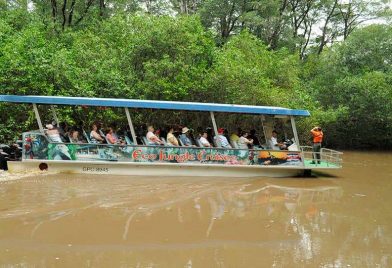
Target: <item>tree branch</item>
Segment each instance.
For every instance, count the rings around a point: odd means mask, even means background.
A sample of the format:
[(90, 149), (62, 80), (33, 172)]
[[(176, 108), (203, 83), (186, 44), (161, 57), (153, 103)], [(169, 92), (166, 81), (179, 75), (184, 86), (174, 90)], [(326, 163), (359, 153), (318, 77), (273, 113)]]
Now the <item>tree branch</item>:
[(70, 8), (70, 10), (68, 18), (68, 25), (69, 27), (72, 23), (74, 9), (76, 1), (77, 0), (72, 0)]
[(87, 4), (82, 15), (81, 16), (75, 23), (75, 25), (78, 25), (83, 19), (87, 13), (89, 9), (95, 0), (88, 0)]
[(62, 13), (63, 18), (62, 27), (63, 32), (65, 27), (66, 21), (66, 12), (67, 0), (63, 0)]

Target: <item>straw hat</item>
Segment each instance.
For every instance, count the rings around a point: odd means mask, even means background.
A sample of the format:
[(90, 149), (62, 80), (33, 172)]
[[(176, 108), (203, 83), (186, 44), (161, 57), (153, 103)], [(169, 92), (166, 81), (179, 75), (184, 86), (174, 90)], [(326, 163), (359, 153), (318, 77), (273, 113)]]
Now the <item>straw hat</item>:
[(182, 133), (184, 134), (188, 132), (190, 130), (186, 127), (185, 127), (183, 128), (182, 129)]

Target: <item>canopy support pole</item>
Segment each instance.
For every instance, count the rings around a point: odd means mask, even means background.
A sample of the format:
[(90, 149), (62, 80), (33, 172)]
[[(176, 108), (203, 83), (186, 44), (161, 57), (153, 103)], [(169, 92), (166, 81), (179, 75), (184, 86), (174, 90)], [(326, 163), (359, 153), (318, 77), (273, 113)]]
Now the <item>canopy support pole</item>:
[(291, 122), (292, 127), (295, 141), (298, 147), (299, 150), (300, 145), (298, 136), (295, 122), (294, 116), (290, 116)]
[(138, 145), (135, 132), (131, 118), (129, 111), (129, 109), (127, 108), (125, 108), (125, 111), (128, 122), (132, 137), (133, 141), (135, 145)]
[(59, 126), (59, 122), (55, 109), (54, 105), (51, 105), (51, 109), (53, 116), (53, 118), (56, 122), (57, 126)]
[(291, 123), (293, 131), (295, 141), (297, 145), (298, 149), (301, 153), (300, 152), (301, 157), (301, 161), (304, 168), (305, 166), (305, 155), (301, 149), (300, 147), (298, 135), (295, 122), (294, 116), (290, 116)]
[(40, 132), (43, 134), (44, 134), (44, 130), (43, 127), (39, 113), (37, 106), (34, 102), (33, 104), (33, 108), (36, 118), (39, 128)]
[[(212, 122), (215, 135), (215, 137), (218, 137), (218, 132), (216, 123), (214, 113), (211, 111), (210, 110), (210, 115)], [(217, 138), (216, 141), (218, 147), (220, 147), (219, 141)], [(214, 139), (215, 141), (215, 138), (213, 138)]]
[(265, 143), (268, 148), (268, 142), (265, 130), (264, 124), (265, 116), (263, 115), (262, 114), (261, 119), (262, 126), (264, 138), (266, 143)]

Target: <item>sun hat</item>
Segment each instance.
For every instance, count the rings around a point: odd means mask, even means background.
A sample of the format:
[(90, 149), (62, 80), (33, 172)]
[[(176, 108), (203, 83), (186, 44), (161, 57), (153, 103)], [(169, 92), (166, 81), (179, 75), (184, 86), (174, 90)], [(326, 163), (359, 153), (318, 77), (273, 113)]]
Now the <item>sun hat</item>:
[(188, 132), (190, 130), (186, 127), (185, 127), (183, 128), (182, 129), (182, 133), (184, 134)]

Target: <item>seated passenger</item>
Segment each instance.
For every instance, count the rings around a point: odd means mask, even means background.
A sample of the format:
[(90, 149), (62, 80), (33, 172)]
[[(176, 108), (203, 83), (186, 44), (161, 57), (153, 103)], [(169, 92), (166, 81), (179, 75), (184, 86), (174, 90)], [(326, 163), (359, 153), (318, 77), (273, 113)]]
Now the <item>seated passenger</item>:
[(255, 129), (251, 129), (253, 130), (250, 130), (250, 132), (247, 138), (250, 139), (254, 140), (253, 141), (253, 145), (256, 147), (262, 147), (256, 134), (256, 130)]
[(170, 146), (179, 146), (179, 143), (176, 137), (175, 137), (173, 133), (174, 133), (174, 127), (170, 127), (169, 131), (167, 135), (167, 144)]
[(270, 145), (272, 150), (282, 150), (286, 149), (286, 147), (283, 143), (279, 143), (277, 139), (278, 134), (275, 130), (273, 131), (272, 132), (272, 137), (270, 139)]
[(75, 129), (72, 129), (69, 133), (69, 138), (71, 143), (82, 143), (82, 141), (80, 139), (79, 135), (79, 131)]
[(218, 143), (218, 147), (219, 146), (223, 148), (232, 148), (227, 139), (224, 135), (225, 129), (223, 128), (219, 128), (218, 131), (218, 137), (217, 135), (216, 139)]
[(92, 126), (92, 129), (89, 136), (91, 141), (91, 143), (102, 143), (104, 142), (104, 138), (98, 133), (98, 127), (96, 123), (95, 122)]
[(200, 142), (203, 147), (212, 147), (210, 143), (207, 139), (208, 135), (208, 134), (205, 130), (205, 133), (204, 131), (199, 139)]
[(179, 138), (184, 146), (194, 146), (190, 138), (190, 131), (187, 127), (183, 127), (185, 128), (182, 128), (182, 133), (179, 137)]
[(69, 138), (68, 134), (69, 130), (68, 126), (66, 122), (61, 122), (59, 123), (57, 128), (62, 139), (63, 140), (66, 142), (69, 142)]
[[(66, 145), (62, 144), (58, 144), (56, 145), (47, 147), (49, 148), (48, 153), (48, 157), (49, 159), (58, 160), (70, 160), (71, 158), (68, 147)], [(51, 124), (47, 124), (49, 125), (46, 125), (47, 130), (46, 133), (50, 141), (56, 143), (63, 143), (62, 138), (61, 140), (60, 134), (57, 128), (56, 128)]]
[(51, 142), (62, 143), (64, 142), (62, 140), (60, 134), (57, 128), (56, 128), (51, 124), (47, 124), (46, 127), (47, 128), (46, 133), (48, 137)]
[(232, 133), (231, 137), (230, 135), (230, 140), (235, 143), (238, 143), (238, 141), (240, 138), (242, 133), (242, 129), (240, 128), (238, 128), (237, 131), (237, 133)]
[(115, 133), (114, 132), (112, 127), (109, 127), (106, 135), (106, 138), (109, 144), (119, 144), (124, 145), (125, 143), (119, 140), (119, 139)]
[(148, 144), (149, 145), (162, 145), (164, 144), (162, 140), (161, 140), (154, 134), (154, 130), (153, 126), (149, 126), (147, 130), (149, 131), (147, 132), (146, 136)]
[(241, 134), (241, 136), (238, 141), (239, 142), (237, 142), (240, 149), (248, 149), (250, 145), (251, 146), (253, 145), (253, 141), (252, 139), (248, 139), (248, 133), (244, 131)]

